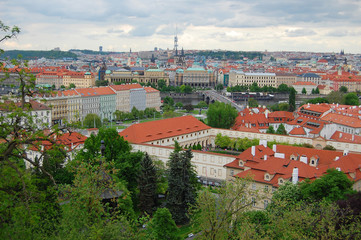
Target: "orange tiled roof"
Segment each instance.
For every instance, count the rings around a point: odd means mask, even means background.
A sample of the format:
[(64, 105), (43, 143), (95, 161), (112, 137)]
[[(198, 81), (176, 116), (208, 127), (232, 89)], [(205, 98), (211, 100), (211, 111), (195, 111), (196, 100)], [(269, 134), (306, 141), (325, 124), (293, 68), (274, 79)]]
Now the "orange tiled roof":
[(130, 84), (114, 85), (109, 86), (116, 91), (121, 91), (133, 89), (141, 88), (143, 87), (139, 84), (138, 83), (134, 84)]
[(336, 132), (329, 138), (332, 140), (340, 142), (356, 143), (361, 144), (361, 136), (348, 133), (338, 131), (334, 131)]
[(79, 93), (81, 96), (82, 97), (96, 96), (105, 95), (111, 95), (116, 93), (109, 87), (98, 87), (96, 88), (78, 88), (74, 90)]
[(289, 133), (291, 135), (306, 135), (306, 133), (303, 127), (296, 127), (292, 129)]
[(160, 92), (158, 90), (151, 87), (144, 87), (145, 91), (148, 92)]
[(361, 128), (361, 119), (360, 119), (356, 117), (334, 113), (328, 113), (328, 114), (322, 117), (321, 116), (321, 120), (330, 122), (342, 125), (348, 126), (354, 128)]
[(203, 130), (207, 130), (211, 128), (194, 117), (189, 115), (190, 116), (186, 116), (173, 118), (135, 124), (127, 128), (118, 134), (124, 137), (124, 139), (132, 143), (144, 143), (160, 139), (168, 138), (186, 134), (195, 132)]
[(312, 82), (308, 82), (301, 81), (297, 82), (296, 82), (292, 85), (309, 85), (316, 86), (316, 84)]

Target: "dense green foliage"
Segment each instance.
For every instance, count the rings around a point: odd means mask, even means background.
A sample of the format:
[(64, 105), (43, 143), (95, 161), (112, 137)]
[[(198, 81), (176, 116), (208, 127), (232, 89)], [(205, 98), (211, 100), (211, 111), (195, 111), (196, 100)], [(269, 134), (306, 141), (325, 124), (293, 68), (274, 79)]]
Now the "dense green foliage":
[(339, 91), (343, 93), (347, 93), (348, 90), (347, 87), (343, 86), (342, 85), (339, 89)]
[(278, 134), (283, 135), (287, 135), (287, 133), (283, 124), (281, 123), (278, 127), (275, 133)]
[(237, 51), (200, 51), (192, 55), (199, 56), (203, 56), (207, 58), (219, 59), (219, 60), (223, 58), (225, 55), (226, 59), (229, 59), (236, 60), (240, 60), (246, 57), (246, 58), (251, 59), (257, 58), (258, 59), (262, 59), (263, 55), (261, 52), (257, 52)]
[(83, 126), (87, 128), (99, 128), (103, 125), (102, 124), (100, 117), (96, 114), (94, 114), (90, 113), (86, 115), (83, 121)]
[(195, 202), (196, 193), (197, 185), (196, 174), (191, 163), (191, 160), (193, 156), (191, 150), (180, 151), (180, 147), (176, 146), (170, 157), (169, 163), (168, 184), (167, 207), (172, 214), (173, 218), (177, 224), (180, 224), (188, 222), (188, 207)]
[(231, 139), (231, 138), (227, 136), (222, 136), (220, 133), (216, 135), (215, 142), (216, 146), (220, 147), (221, 148), (226, 148), (239, 151), (243, 151), (249, 148), (249, 147), (259, 145), (259, 140), (257, 139), (239, 138), (235, 139)]
[(6, 57), (12, 59), (14, 59), (21, 55), (23, 59), (29, 60), (32, 59), (38, 59), (42, 58), (53, 59), (59, 59), (68, 58), (77, 59), (77, 55), (71, 52), (59, 51), (55, 51), (53, 50), (49, 51), (21, 50), (10, 50), (5, 52), (2, 56), (2, 57)]
[(251, 108), (258, 107), (258, 101), (253, 98), (249, 98), (248, 101), (248, 106)]
[(295, 105), (296, 97), (296, 90), (293, 88), (291, 88), (289, 95), (289, 110), (287, 111), (294, 112), (296, 109), (296, 103)]
[(319, 201), (323, 200), (330, 201), (334, 201), (346, 198), (346, 195), (354, 193), (352, 189), (353, 182), (347, 178), (347, 176), (343, 172), (333, 169), (328, 169), (326, 174), (319, 178), (311, 182), (305, 180), (300, 186), (301, 192), (304, 199), (308, 200)]
[(346, 93), (348, 94), (344, 95), (344, 99), (343, 103), (347, 105), (359, 105), (359, 99), (356, 93)]
[(307, 103), (315, 104), (320, 103), (329, 103), (327, 99), (326, 98), (318, 97), (316, 98), (314, 98), (307, 101)]
[(140, 163), (140, 172), (138, 177), (139, 191), (139, 207), (140, 211), (147, 214), (152, 215), (154, 206), (155, 207), (157, 184), (157, 173), (156, 168), (150, 156), (146, 153), (143, 157)]
[(233, 125), (235, 120), (237, 116), (237, 110), (230, 105), (231, 104), (226, 104), (222, 102), (216, 102), (214, 103), (209, 105), (209, 110), (208, 108), (207, 115), (208, 125), (212, 127), (219, 128), (223, 128), (228, 129)]
[(149, 235), (149, 239), (155, 239), (153, 240), (163, 239), (176, 240), (181, 238), (177, 235), (178, 229), (174, 221), (170, 212), (167, 208), (158, 208), (154, 215), (153, 219), (149, 222), (149, 226), (148, 224), (150, 234)]
[(260, 88), (256, 82), (255, 82), (251, 84), (253, 85), (238, 85), (230, 87), (227, 87), (227, 92), (249, 92), (247, 91), (254, 92), (260, 92), (271, 93), (275, 93), (279, 92), (280, 93), (288, 93), (291, 91), (292, 87), (289, 87), (285, 84), (280, 84), (277, 88), (270, 86), (264, 85), (266, 86), (261, 87)]
[(272, 125), (270, 126), (269, 127), (266, 132), (267, 133), (271, 134), (275, 134), (275, 131), (273, 126)]

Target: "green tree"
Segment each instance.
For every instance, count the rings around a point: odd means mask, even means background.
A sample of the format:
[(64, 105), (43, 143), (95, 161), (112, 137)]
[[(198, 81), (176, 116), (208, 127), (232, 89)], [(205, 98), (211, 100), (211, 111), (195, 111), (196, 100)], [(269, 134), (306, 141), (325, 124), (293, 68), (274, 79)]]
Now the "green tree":
[(307, 103), (315, 104), (320, 103), (328, 103), (328, 100), (326, 98), (318, 97), (316, 98), (314, 98), (307, 101)]
[(192, 111), (194, 110), (192, 109), (194, 109), (192, 104), (188, 104), (184, 106), (183, 109), (185, 109), (188, 113)]
[(326, 174), (312, 182), (309, 181), (305, 181), (300, 185), (302, 194), (305, 199), (320, 201), (322, 200), (331, 201), (335, 201), (341, 199), (345, 199), (347, 194), (351, 194), (355, 191), (352, 188), (353, 182), (347, 178), (346, 174), (342, 172), (335, 169), (328, 169)]
[(315, 93), (316, 94), (320, 94), (319, 88), (317, 87), (316, 86)]
[(108, 84), (109, 84), (107, 80), (97, 80), (96, 79), (95, 84), (97, 87), (104, 86), (108, 86)]
[(248, 102), (249, 107), (254, 108), (254, 107), (258, 107), (258, 103), (257, 100), (254, 99), (254, 98), (250, 98), (249, 97)]
[(230, 145), (231, 139), (227, 136), (222, 136), (219, 132), (216, 136), (215, 140), (215, 144), (220, 147), (223, 148), (225, 148)]
[(285, 129), (284, 125), (281, 123), (277, 129), (275, 133), (277, 134), (286, 135), (287, 135), (287, 131)]
[(73, 83), (70, 83), (69, 85), (69, 89), (75, 89), (76, 87), (77, 86)]
[(175, 107), (180, 108), (184, 107), (183, 106), (183, 103), (181, 102), (177, 102), (175, 105)]
[(253, 82), (251, 86), (250, 87), (250, 91), (253, 92), (260, 92), (261, 90), (257, 83), (258, 82)]
[(344, 94), (344, 98), (343, 103), (347, 105), (359, 105), (359, 99), (356, 93), (349, 93), (345, 95)]
[(227, 182), (217, 190), (218, 194), (215, 194), (208, 189), (204, 189), (199, 192), (195, 205), (192, 207), (191, 214), (192, 223), (202, 230), (197, 237), (197, 239), (209, 239), (213, 240), (224, 239), (238, 239), (236, 233), (233, 229), (236, 223), (242, 221), (244, 212), (249, 210), (253, 202), (259, 198), (257, 192), (257, 191), (251, 189), (249, 180), (236, 178), (234, 182)]
[(336, 148), (331, 145), (327, 145), (322, 149), (325, 150), (329, 150), (336, 151)]
[(86, 115), (83, 122), (84, 127), (89, 128), (100, 128), (102, 125), (101, 120), (99, 116), (95, 114), (90, 113)]
[(303, 94), (307, 94), (307, 92), (305, 88), (306, 87), (303, 88), (301, 93)]
[(166, 205), (172, 214), (173, 218), (177, 224), (182, 224), (188, 222), (188, 209), (190, 204), (194, 204), (195, 200), (196, 188), (195, 184), (197, 184), (196, 175), (191, 163), (191, 160), (193, 156), (191, 150), (181, 151), (176, 145), (174, 152), (171, 154), (169, 164), (168, 187), (168, 192)]
[(296, 97), (296, 90), (293, 88), (291, 88), (289, 94), (289, 107), (288, 111), (290, 112), (294, 112), (296, 108), (296, 103), (295, 105)]
[(161, 79), (157, 81), (158, 89), (158, 90), (162, 90), (166, 88), (167, 86), (166, 85), (166, 81), (163, 79)]
[(204, 108), (204, 109), (208, 107), (208, 105), (205, 101), (201, 101), (197, 104), (197, 108)]
[(171, 106), (174, 106), (174, 102), (173, 98), (172, 98), (168, 96), (167, 96), (163, 99), (163, 103)]
[(348, 89), (346, 88), (348, 87), (342, 86), (339, 88), (339, 92), (346, 93), (347, 93)]
[(266, 132), (266, 133), (273, 134), (275, 133), (275, 130), (274, 130), (273, 126), (269, 126), (269, 127)]
[(178, 229), (173, 219), (172, 220), (172, 215), (170, 211), (166, 208), (159, 208), (155, 213), (153, 218), (150, 222), (148, 227), (149, 227), (150, 236), (148, 237), (151, 239), (156, 239), (154, 240), (163, 239), (176, 240), (181, 238), (177, 235)]
[(135, 107), (133, 107), (131, 111), (131, 113), (133, 117), (133, 119), (138, 119), (139, 117), (139, 110)]
[(215, 90), (219, 91), (223, 90), (224, 87), (223, 84), (218, 84), (215, 86)]
[(152, 160), (146, 152), (140, 163), (140, 173), (138, 177), (139, 191), (139, 208), (141, 212), (146, 213), (150, 215), (152, 215), (153, 211), (153, 207), (155, 206), (156, 195), (157, 185), (157, 174), (155, 166)]
[(214, 103), (209, 105), (209, 110), (208, 108), (207, 115), (208, 125), (212, 127), (229, 129), (234, 123), (237, 116), (237, 110), (230, 105), (231, 104), (226, 104), (222, 102), (216, 102)]
[(137, 203), (138, 175), (140, 170), (140, 163), (143, 156), (143, 152), (131, 152), (131, 146), (124, 138), (119, 136), (118, 132), (113, 128), (100, 128), (97, 135), (92, 135), (85, 141), (83, 149), (77, 154), (75, 163), (84, 162), (89, 162), (93, 164), (99, 164), (93, 160), (99, 158), (100, 154), (101, 141), (103, 140), (105, 148), (104, 153), (104, 158), (106, 162), (113, 162), (116, 170), (116, 175), (119, 180), (123, 181), (128, 189), (131, 193), (134, 204), (138, 204)]
[[(130, 194), (122, 183), (116, 182), (110, 177), (111, 175), (112, 163), (104, 162), (101, 164), (95, 165), (84, 162), (75, 168), (77, 169), (73, 185), (65, 185), (61, 190), (63, 197), (67, 200), (64, 204), (62, 221), (59, 227), (59, 232), (56, 234), (56, 238), (65, 239), (127, 239), (135, 237), (134, 231), (124, 216), (134, 215), (133, 209), (131, 208), (132, 204)], [(120, 194), (120, 198), (111, 200), (114, 204), (111, 212), (109, 210), (109, 204), (104, 204), (102, 196), (105, 191), (115, 197)], [(93, 159), (99, 162), (101, 159)], [(118, 227), (118, 231), (114, 230)]]
[(327, 95), (326, 98), (327, 99), (329, 103), (335, 103), (335, 104), (337, 103), (342, 104), (343, 100), (343, 95), (345, 95), (341, 92), (337, 91), (333, 91)]
[(183, 90), (184, 93), (189, 93), (187, 94), (192, 93), (193, 90), (191, 86), (187, 85), (186, 85)]
[(290, 91), (290, 88), (285, 84), (280, 84), (277, 89), (277, 91), (282, 93), (286, 93)]

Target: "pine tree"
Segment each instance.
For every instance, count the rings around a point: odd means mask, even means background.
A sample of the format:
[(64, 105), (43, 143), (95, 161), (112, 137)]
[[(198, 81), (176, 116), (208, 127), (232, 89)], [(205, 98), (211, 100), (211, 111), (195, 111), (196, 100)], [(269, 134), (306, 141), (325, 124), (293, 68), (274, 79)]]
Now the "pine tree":
[(157, 182), (157, 178), (155, 165), (154, 165), (152, 160), (148, 154), (146, 153), (142, 159), (141, 163), (140, 164), (141, 166), (140, 173), (138, 181), (139, 185), (139, 207), (142, 212), (145, 213), (152, 215), (153, 209), (155, 205), (156, 196)]
[(177, 146), (172, 154), (171, 153), (169, 164), (168, 188), (167, 205), (168, 208), (172, 214), (173, 218), (177, 224), (185, 223), (189, 221), (187, 214), (189, 205), (195, 203), (195, 194), (197, 181), (196, 180), (196, 175), (193, 169), (191, 164), (191, 160), (193, 156), (191, 150), (181, 151)]
[(289, 112), (291, 112), (295, 111), (296, 105), (295, 106), (296, 94), (296, 90), (293, 88), (290, 89), (289, 98)]
[(287, 130), (286, 132), (285, 128), (283, 124), (280, 124), (276, 132), (276, 134), (287, 135)]

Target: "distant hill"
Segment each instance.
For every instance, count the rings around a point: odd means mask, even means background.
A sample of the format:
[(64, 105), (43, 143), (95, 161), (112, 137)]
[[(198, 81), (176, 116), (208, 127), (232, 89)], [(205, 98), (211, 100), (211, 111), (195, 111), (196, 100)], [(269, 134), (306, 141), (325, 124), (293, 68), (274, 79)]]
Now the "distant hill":
[(84, 54), (99, 55), (109, 55), (111, 53), (118, 53), (116, 52), (102, 52), (96, 51), (85, 49), (82, 50), (78, 49), (70, 49), (69, 52), (79, 52)]
[(203, 56), (207, 58), (209, 57), (213, 59), (217, 59), (221, 60), (224, 56), (226, 60), (227, 59), (237, 60), (242, 59), (245, 57), (249, 59), (253, 59), (257, 57), (257, 58), (262, 59), (263, 55), (261, 52), (249, 51), (200, 51), (191, 55), (202, 56)]
[(19, 54), (20, 55), (21, 55), (23, 59), (30, 60), (44, 58), (42, 57), (49, 59), (56, 59), (71, 58), (75, 59), (78, 57), (75, 53), (63, 51), (52, 51), (54, 50), (48, 51), (39, 51), (31, 50), (27, 51), (23, 50), (8, 50), (10, 51), (6, 51), (1, 55), (1, 59), (7, 57), (11, 59), (17, 58)]

